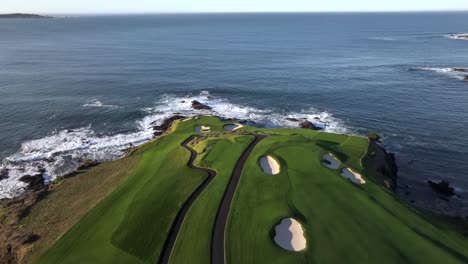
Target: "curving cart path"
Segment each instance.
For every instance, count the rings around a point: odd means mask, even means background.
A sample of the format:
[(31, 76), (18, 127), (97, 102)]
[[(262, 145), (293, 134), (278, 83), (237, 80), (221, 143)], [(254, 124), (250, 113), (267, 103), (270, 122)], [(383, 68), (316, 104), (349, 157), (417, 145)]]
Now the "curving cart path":
[(202, 192), (209, 184), (213, 180), (217, 173), (211, 169), (199, 167), (193, 164), (193, 163), (197, 156), (197, 152), (187, 145), (194, 138), (198, 137), (197, 135), (193, 135), (186, 139), (181, 145), (185, 148), (190, 151), (191, 155), (187, 165), (192, 169), (196, 169), (204, 171), (208, 173), (208, 177), (201, 183), (189, 197), (183, 205), (176, 216), (175, 220), (172, 225), (163, 247), (163, 249), (158, 263), (164, 264), (168, 263), (177, 238), (177, 236), (188, 211), (194, 202)]
[[(217, 214), (212, 235), (211, 260), (212, 263), (221, 264), (225, 262), (225, 230), (232, 201), (236, 191), (241, 175), (244, 166), (253, 149), (266, 135), (255, 135), (255, 139), (246, 149), (239, 159), (234, 169)], [(159, 263), (164, 264), (168, 264), (180, 229), (189, 210), (193, 203), (214, 178), (217, 174), (215, 170), (199, 167), (193, 164), (193, 163), (197, 156), (197, 152), (187, 145), (194, 138), (198, 137), (196, 134), (186, 139), (181, 145), (185, 148), (190, 151), (191, 155), (187, 166), (192, 169), (196, 169), (204, 171), (208, 173), (208, 177), (202, 182), (188, 198), (179, 211), (172, 225), (163, 247), (161, 255), (159, 259)]]

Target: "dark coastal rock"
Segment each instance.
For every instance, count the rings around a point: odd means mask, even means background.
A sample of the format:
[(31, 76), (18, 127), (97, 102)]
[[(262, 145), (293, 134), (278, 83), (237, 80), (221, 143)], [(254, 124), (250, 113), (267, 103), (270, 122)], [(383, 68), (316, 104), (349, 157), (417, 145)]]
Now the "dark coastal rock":
[(2, 220), (0, 224), (0, 263), (21, 263), (27, 248), (30, 248), (30, 245), (41, 238), (37, 235), (26, 232), (19, 223), (30, 213), (31, 209), (46, 193), (46, 187), (39, 190), (28, 190), (19, 196), (12, 199), (4, 199), (0, 200), (0, 209), (2, 212)]
[(468, 80), (468, 75), (465, 75), (464, 78), (464, 80)]
[(314, 120), (321, 121), (320, 117), (314, 117)]
[(213, 109), (209, 106), (201, 103), (195, 100), (193, 101), (192, 102), (192, 108), (196, 110), (210, 110)]
[(380, 142), (381, 140), (381, 136), (376, 132), (370, 132), (369, 134), (368, 132), (367, 138), (372, 142)]
[(369, 175), (373, 175), (373, 178), (378, 182), (387, 188), (393, 191), (397, 191), (396, 190), (398, 175), (398, 169), (396, 161), (395, 155), (386, 151), (384, 147), (376, 141), (370, 141), (369, 150), (370, 154), (366, 156), (363, 160), (363, 164), (368, 164), (366, 170)]
[(83, 170), (96, 166), (100, 164), (98, 161), (94, 160), (80, 160), (79, 164), (77, 168), (77, 170)]
[(468, 73), (468, 69), (466, 68), (452, 68), (453, 71), (462, 72)]
[(312, 123), (308, 121), (303, 121), (305, 122), (300, 123), (300, 127), (306, 129), (318, 130), (322, 130), (322, 128), (318, 127)]
[(453, 34), (449, 35), (450, 37), (460, 39), (468, 39), (468, 34)]
[(454, 196), (455, 194), (455, 190), (452, 186), (451, 188), (450, 185), (447, 181), (443, 181), (437, 182), (429, 180), (428, 183), (434, 192), (447, 196)]
[(294, 122), (299, 122), (299, 119), (293, 118), (286, 118), (286, 120)]
[(9, 169), (5, 168), (3, 169), (1, 169), (0, 172), (0, 180), (3, 180), (8, 178), (9, 176)]
[(39, 190), (44, 188), (45, 187), (44, 178), (42, 173), (38, 174), (33, 176), (29, 175), (22, 176), (19, 180), (20, 181), (28, 184), (27, 189), (32, 190)]
[(174, 115), (174, 116), (167, 118), (163, 121), (161, 125), (157, 125), (153, 126), (154, 133), (152, 134), (156, 137), (161, 135), (165, 132), (170, 128), (175, 120), (185, 119), (185, 116), (179, 115)]

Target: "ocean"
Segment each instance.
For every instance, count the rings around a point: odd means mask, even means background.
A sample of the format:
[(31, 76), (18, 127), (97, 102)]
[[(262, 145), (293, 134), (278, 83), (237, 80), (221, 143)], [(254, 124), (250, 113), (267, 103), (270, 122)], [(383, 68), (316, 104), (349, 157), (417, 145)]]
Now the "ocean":
[[(278, 127), (282, 126), (297, 127), (298, 123), (286, 119), (305, 117), (312, 121), (319, 117), (326, 131), (364, 135), (371, 130), (382, 134), (385, 146), (396, 155), (399, 168), (398, 195), (418, 206), (450, 214), (468, 214), (468, 136), (468, 81), (464, 80), (468, 66), (468, 40), (449, 35), (468, 32), (468, 13), (458, 12), (434, 13), (368, 13), (192, 14), (123, 16), (65, 16), (52, 19), (0, 19), (0, 152), (1, 168), (7, 175), (0, 183), (0, 198), (12, 197), (22, 192), (26, 185), (18, 180), (21, 176), (37, 174), (38, 168), (44, 168), (47, 181), (73, 171), (81, 159), (109, 160), (121, 157), (129, 146), (142, 144), (152, 137), (152, 123), (158, 123), (175, 113), (190, 115), (198, 112), (190, 108), (191, 100), (198, 100), (213, 107), (211, 114), (253, 121), (259, 126)], [(449, 199), (441, 199), (427, 186), (428, 179), (449, 181), (459, 195)]]

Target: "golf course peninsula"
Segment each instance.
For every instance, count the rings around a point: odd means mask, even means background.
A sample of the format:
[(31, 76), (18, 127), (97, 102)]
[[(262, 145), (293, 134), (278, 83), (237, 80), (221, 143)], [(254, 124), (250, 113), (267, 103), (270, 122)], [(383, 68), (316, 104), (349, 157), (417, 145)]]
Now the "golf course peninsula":
[(47, 184), (40, 183), (20, 197), (2, 201), (1, 258), (9, 263), (63, 264), (68, 263), (215, 263), (435, 263), (468, 263), (468, 240), (446, 224), (430, 217), (407, 204), (394, 194), (398, 174), (393, 158), (374, 138), (331, 133), (305, 128), (259, 128), (240, 121), (211, 116), (200, 115), (191, 117), (178, 116), (171, 118), (163, 125), (166, 129), (149, 142), (129, 150), (124, 158), (81, 167), (73, 174)]

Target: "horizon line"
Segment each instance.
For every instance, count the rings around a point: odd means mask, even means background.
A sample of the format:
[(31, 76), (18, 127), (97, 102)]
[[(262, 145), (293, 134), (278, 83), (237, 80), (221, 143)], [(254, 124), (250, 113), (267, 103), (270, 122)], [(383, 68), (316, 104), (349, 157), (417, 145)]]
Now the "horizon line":
[(103, 15), (107, 16), (118, 15), (167, 15), (190, 14), (327, 14), (331, 14), (354, 13), (358, 14), (361, 13), (442, 13), (446, 12), (455, 13), (460, 12), (458, 13), (468, 12), (468, 9), (459, 10), (451, 9), (445, 10), (389, 10), (391, 11), (383, 10), (376, 10), (362, 11), (354, 10), (332, 11), (199, 11), (183, 12), (185, 11), (177, 12), (132, 12), (102, 12), (66, 13), (56, 13), (52, 12), (48, 13), (44, 12), (20, 12), (0, 13), (0, 15), (15, 14), (28, 14), (51, 15)]

